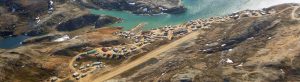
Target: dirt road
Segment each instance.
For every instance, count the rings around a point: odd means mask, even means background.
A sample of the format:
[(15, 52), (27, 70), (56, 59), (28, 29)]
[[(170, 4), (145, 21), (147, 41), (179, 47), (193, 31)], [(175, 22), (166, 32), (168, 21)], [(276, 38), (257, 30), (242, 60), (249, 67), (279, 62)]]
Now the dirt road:
[(300, 20), (300, 18), (297, 18), (295, 14), (296, 14), (297, 9), (299, 9), (300, 7), (300, 6), (296, 6), (296, 8), (295, 6), (291, 14), (292, 19), (299, 20)]
[[(94, 82), (102, 82), (114, 77), (115, 76), (116, 76), (133, 68), (149, 60), (150, 59), (155, 57), (166, 51), (179, 45), (184, 42), (189, 40), (201, 33), (202, 32), (194, 32), (190, 34), (189, 34), (184, 37), (169, 44), (165, 46), (162, 46), (151, 52), (140, 58), (139, 58), (136, 60), (127, 64), (123, 65), (119, 67), (117, 67), (108, 73), (100, 76), (98, 77), (94, 80), (91, 81)], [(283, 12), (293, 7), (289, 7), (289, 8), (284, 9), (277, 13), (278, 14)], [(297, 8), (295, 8), (294, 12), (295, 12)]]
[(93, 82), (102, 82), (114, 77), (115, 76), (116, 76), (133, 68), (159, 55), (164, 52), (177, 46), (184, 42), (185, 42), (192, 39), (193, 38), (197, 37), (197, 35), (201, 32), (194, 32), (192, 33), (191, 33), (171, 43), (164, 46), (162, 46), (149, 53), (144, 56), (141, 57), (137, 59), (136, 60), (124, 65), (122, 65), (118, 67), (117, 67), (108, 73), (105, 74), (100, 76), (93, 80), (90, 81)]
[(81, 55), (79, 54), (77, 55), (71, 59), (71, 60), (68, 66), (71, 70), (75, 72), (80, 72), (75, 70), (77, 69), (73, 67), (74, 63), (76, 60), (76, 59)]

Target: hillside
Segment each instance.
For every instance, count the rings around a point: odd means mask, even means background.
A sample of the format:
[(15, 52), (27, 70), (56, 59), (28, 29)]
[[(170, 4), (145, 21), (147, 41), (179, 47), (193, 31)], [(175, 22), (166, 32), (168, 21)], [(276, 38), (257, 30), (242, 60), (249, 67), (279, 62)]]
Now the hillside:
[[(122, 20), (119, 18), (102, 15), (95, 15), (90, 13), (86, 7), (101, 7), (104, 9), (117, 9), (130, 11), (136, 14), (155, 14), (163, 12), (154, 10), (161, 6), (167, 8), (184, 9), (179, 0), (162, 0), (158, 3), (159, 0), (128, 0), (129, 2), (122, 0), (110, 0), (103, 2), (96, 0), (81, 0), (75, 1), (63, 0), (55, 4), (55, 11), (48, 13), (47, 7), (42, 11), (35, 11), (40, 9), (35, 9), (36, 5), (48, 4), (42, 0), (12, 0), (0, 6), (0, 17), (4, 17), (0, 22), (0, 36), (4, 38), (12, 36), (25, 35), (34, 36), (22, 42), (23, 46), (13, 49), (0, 49), (0, 82), (50, 82), (54, 81), (63, 82), (100, 82), (104, 81), (111, 82), (209, 82), (296, 82), (300, 81), (300, 37), (300, 4), (293, 3), (277, 5), (259, 10), (244, 10), (224, 16), (193, 20), (179, 25), (169, 26), (148, 30), (141, 30), (146, 23), (141, 23), (131, 30), (125, 32), (121, 27), (105, 26)], [(154, 8), (153, 12), (144, 12), (134, 11), (118, 6), (118, 8), (111, 8), (111, 5), (124, 3), (129, 4), (138, 3), (139, 6), (130, 6), (136, 8), (145, 7)], [(21, 9), (12, 11), (11, 8), (16, 8), (10, 4), (15, 4)], [(26, 24), (34, 22), (35, 29)], [(30, 11), (40, 12), (37, 14)], [(95, 1), (93, 5), (89, 3)]]
[[(276, 11), (276, 13), (269, 15), (248, 17), (241, 15), (241, 18), (234, 19), (221, 23), (212, 23), (210, 28), (204, 28), (198, 31), (199, 35), (192, 40), (187, 41), (182, 44), (163, 53), (141, 64), (134, 68), (121, 73), (108, 81), (124, 81), (128, 82), (145, 81), (150, 81), (177, 82), (181, 81), (206, 82), (246, 82), (295, 82), (300, 81), (299, 77), (300, 73), (299, 56), (299, 45), (300, 22), (298, 18), (299, 16), (299, 4), (282, 4), (265, 9)], [(110, 73), (99, 76), (104, 79), (104, 77)], [(119, 71), (123, 69), (117, 69), (114, 69)], [(246, 12), (245, 10), (240, 12)], [(110, 71), (116, 73), (115, 71)]]

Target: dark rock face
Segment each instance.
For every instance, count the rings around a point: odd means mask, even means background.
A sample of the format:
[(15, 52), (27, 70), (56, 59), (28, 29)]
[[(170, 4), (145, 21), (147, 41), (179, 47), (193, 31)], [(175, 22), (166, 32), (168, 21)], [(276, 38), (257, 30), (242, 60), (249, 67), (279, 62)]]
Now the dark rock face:
[(262, 32), (267, 30), (268, 29), (270, 28), (265, 28), (272, 25), (272, 22), (274, 22), (274, 19), (267, 19), (266, 21), (266, 19), (262, 21), (256, 21), (251, 24), (252, 25), (240, 34), (242, 35), (238, 35), (234, 37), (227, 39), (220, 43), (222, 44), (226, 44), (226, 46), (220, 47), (222, 45), (219, 45), (209, 48), (210, 49), (206, 51), (209, 53), (216, 52), (230, 49), (234, 47), (238, 44), (242, 42), (243, 42), (249, 38), (257, 36)]
[(2, 37), (6, 37), (14, 34), (14, 32), (10, 31), (0, 31), (0, 36)]
[(100, 7), (101, 8), (111, 10), (125, 10), (130, 11), (135, 14), (146, 14), (151, 15), (165, 13), (176, 14), (183, 13), (187, 10), (183, 6), (175, 7), (168, 8), (163, 6), (152, 4), (149, 3), (149, 4), (137, 2), (134, 2), (126, 0), (91, 0), (92, 3)]
[(98, 28), (108, 24), (115, 23), (116, 21), (120, 21), (118, 19), (113, 17), (105, 16), (95, 15), (90, 14), (86, 15), (76, 18), (70, 20), (63, 23), (59, 25), (58, 25), (56, 29), (59, 31), (71, 31), (79, 29), (85, 26), (91, 25), (95, 25), (96, 28)]
[(74, 55), (74, 53), (75, 55), (77, 51), (85, 51), (93, 49), (91, 48), (89, 49), (88, 47), (94, 47), (96, 46), (88, 43), (82, 43), (84, 44), (73, 45), (60, 50), (54, 52), (55, 55), (70, 56)]
[[(41, 34), (41, 31), (45, 29), (34, 29), (34, 31), (31, 31), (31, 30), (33, 26), (32, 22), (34, 22), (33, 18), (34, 18), (39, 15), (44, 14), (48, 9), (48, 0), (2, 0), (0, 1), (1, 5), (0, 10), (1, 11), (0, 16), (1, 17), (0, 22), (0, 37), (16, 36), (25, 33), (23, 32), (28, 32), (29, 35), (34, 35)], [(37, 31), (38, 30), (40, 31)]]
[(41, 28), (36, 28), (38, 29), (31, 30), (27, 32), (25, 32), (27, 33), (23, 35), (32, 36), (38, 36), (43, 35), (48, 33), (46, 30)]
[(105, 26), (105, 25), (114, 23), (121, 20), (121, 19), (109, 16), (103, 16), (99, 17), (100, 18), (96, 21), (95, 25), (95, 28), (99, 28)]
[(178, 14), (186, 12), (187, 9), (182, 6), (173, 8), (163, 11), (163, 12), (173, 14)]
[(9, 11), (17, 13), (20, 15), (25, 16), (35, 16), (39, 14), (43, 13), (48, 10), (48, 0), (6, 0), (2, 2), (5, 2), (5, 4), (9, 9)]
[[(22, 35), (31, 36), (39, 36), (48, 34), (52, 31), (54, 30), (63, 31), (70, 31), (78, 29), (88, 25), (96, 25), (96, 28), (102, 27), (102, 26), (113, 23), (119, 20), (119, 19), (113, 17), (109, 17), (97, 15), (86, 14), (82, 14), (83, 16), (77, 18), (71, 17), (73, 16), (68, 16), (69, 12), (57, 14), (52, 14), (50, 19), (42, 19), (43, 22), (37, 23), (37, 19), (36, 18), (44, 15), (48, 13), (47, 12), (49, 7), (49, 0), (1, 0), (0, 3), (0, 36), (1, 38), (6, 37)], [(56, 5), (58, 5), (67, 2), (67, 0), (54, 0)]]
[(92, 0), (93, 3), (104, 9), (109, 9), (110, 10), (114, 9), (118, 10), (122, 10), (126, 8), (132, 7), (134, 6), (130, 6), (125, 0)]
[(60, 31), (70, 31), (75, 30), (87, 25), (90, 25), (97, 21), (97, 19), (101, 16), (97, 15), (85, 15), (74, 19), (72, 19), (61, 24), (57, 26), (57, 30)]
[(29, 30), (24, 33), (25, 34), (28, 36), (35, 36), (44, 35), (49, 33), (49, 30), (47, 29), (50, 29), (58, 25), (61, 21), (66, 20), (68, 20), (68, 17), (64, 14), (56, 14), (52, 16), (52, 17), (41, 24), (39, 25), (32, 25), (34, 28), (27, 29)]

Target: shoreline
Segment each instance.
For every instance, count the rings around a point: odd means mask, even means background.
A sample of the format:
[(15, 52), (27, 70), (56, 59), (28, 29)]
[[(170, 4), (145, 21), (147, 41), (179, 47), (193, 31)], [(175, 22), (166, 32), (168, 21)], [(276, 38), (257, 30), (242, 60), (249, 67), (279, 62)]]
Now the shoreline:
[[(170, 26), (170, 25), (163, 25), (164, 26), (155, 27), (151, 28), (143, 29), (143, 31), (149, 31), (153, 29), (157, 29), (162, 28), (168, 26)], [(189, 22), (192, 21), (198, 20), (198, 17), (197, 19), (191, 20), (184, 22), (174, 24), (176, 25), (172, 25), (171, 26), (175, 26), (184, 24)], [(125, 22), (125, 23), (129, 21), (123, 20), (121, 21), (120, 21), (116, 23), (110, 25), (108, 26), (113, 26), (113, 27), (117, 24)], [(220, 17), (227, 16), (233, 14), (237, 12), (232, 12), (234, 13), (230, 13), (226, 15), (221, 16), (217, 16)], [(13, 49), (18, 47), (13, 47), (14, 48), (8, 47), (10, 48), (0, 48), (3, 49)], [(127, 27), (123, 27), (122, 31), (123, 30), (124, 31), (129, 30), (131, 29), (123, 29)], [(128, 13), (129, 14), (133, 14), (130, 12), (118, 11), (121, 12)], [(200, 18), (203, 19), (209, 19), (213, 17), (206, 17), (208, 18)], [(156, 16), (169, 15), (167, 14), (160, 14), (162, 15), (158, 15)], [(6, 38), (2, 39), (0, 39), (0, 41), (6, 40)], [(246, 10), (242, 10), (239, 12), (248, 11)], [(8, 37), (11, 38), (17, 38), (18, 36), (14, 37)], [(258, 9), (260, 10), (264, 9), (262, 8)], [(283, 3), (286, 4), (291, 4), (289, 3)], [(272, 5), (274, 6), (269, 6), (272, 7), (277, 5)], [(103, 10), (106, 11), (110, 11), (108, 10)], [(144, 16), (142, 15), (137, 15), (140, 16)], [(24, 45), (22, 45), (18, 46), (19, 47)], [(146, 27), (148, 25), (147, 23)], [(152, 16), (147, 16), (150, 17)], [(93, 12), (92, 14), (94, 14)], [(212, 16), (214, 17), (216, 16)], [(117, 25), (116, 27), (118, 27)], [(25, 38), (24, 40), (26, 40)], [(28, 40), (28, 37), (27, 38)]]
[[(131, 68), (135, 67), (149, 59), (150, 59), (160, 54), (175, 48), (175, 45), (186, 42), (192, 43), (194, 42), (187, 39), (199, 39), (204, 40), (204, 42), (200, 41), (200, 43), (194, 46), (197, 48), (195, 53), (200, 54), (197, 52), (210, 54), (211, 52), (226, 51), (232, 51), (233, 47), (229, 46), (234, 45), (229, 42), (236, 39), (239, 39), (234, 36), (241, 37), (250, 33), (249, 32), (243, 33), (249, 29), (254, 28), (257, 26), (252, 26), (254, 21), (254, 25), (256, 20), (250, 20), (250, 19), (254, 18), (265, 18), (274, 16), (278, 18), (276, 14), (283, 12), (292, 8), (280, 9), (285, 7), (287, 5), (278, 5), (278, 7), (274, 7), (274, 11), (270, 7), (258, 10), (244, 10), (225, 15), (220, 16), (216, 16), (205, 18), (198, 18), (185, 22), (181, 22), (175, 25), (169, 25), (161, 26), (151, 30), (144, 30), (143, 29), (141, 33), (139, 26), (135, 29), (131, 31), (126, 31), (119, 29), (115, 29), (115, 31), (111, 30), (115, 28), (109, 28), (106, 30), (98, 29), (94, 29), (95, 31), (89, 31), (89, 29), (79, 34), (83, 36), (75, 36), (74, 39), (69, 37), (67, 38), (71, 40), (68, 40), (60, 42), (50, 42), (43, 45), (43, 42), (38, 42), (37, 44), (31, 45), (22, 46), (21, 48), (12, 49), (8, 51), (3, 51), (4, 55), (8, 55), (13, 54), (18, 56), (23, 55), (27, 57), (21, 57), (19, 58), (24, 58), (28, 57), (33, 59), (37, 56), (41, 56), (37, 60), (44, 58), (43, 62), (34, 62), (38, 65), (46, 63), (57, 63), (57, 65), (53, 66), (54, 68), (49, 68), (49, 70), (55, 69), (53, 72), (33, 71), (39, 73), (44, 73), (49, 74), (55, 72), (59, 72), (56, 74), (52, 74), (48, 76), (44, 76), (47, 80), (49, 76), (51, 76), (50, 80), (56, 79), (65, 78), (63, 77), (71, 78), (71, 80), (79, 78), (78, 80), (83, 82), (87, 79), (89, 81), (96, 79), (102, 78), (102, 80), (109, 79), (117, 74), (110, 74), (115, 73), (119, 74), (130, 71)], [(113, 62), (116, 62), (120, 56), (127, 58), (139, 56), (137, 59), (142, 61), (132, 61), (135, 62), (140, 62), (138, 63), (133, 63), (130, 68), (126, 68), (126, 64), (133, 62), (131, 61), (129, 62), (125, 61), (124, 67), (127, 69), (121, 69), (105, 62), (103, 64), (99, 62), (94, 62), (99, 60), (95, 60), (88, 57), (82, 57), (89, 59), (82, 62), (77, 62), (78, 56), (90, 56), (98, 58), (105, 58)], [(113, 68), (111, 73), (100, 74), (108, 77), (99, 77), (95, 78), (93, 74), (95, 74), (94, 69), (96, 69), (101, 72), (103, 72), (102, 69), (106, 70), (111, 68)], [(50, 56), (55, 57), (65, 56), (66, 58), (61, 59), (69, 59), (61, 62), (53, 61), (48, 61)], [(234, 25), (235, 27), (219, 26), (215, 25), (222, 24), (231, 24), (232, 22)], [(198, 34), (194, 36), (194, 33), (200, 33), (203, 31), (207, 31), (208, 34), (202, 34), (199, 38)], [(265, 22), (259, 22), (259, 26), (262, 28), (267, 27), (264, 25), (260, 26)], [(91, 43), (91, 45), (82, 46), (80, 45), (84, 43)], [(247, 27), (240, 26), (235, 26), (240, 24), (246, 24)], [(116, 40), (118, 42), (112, 42), (106, 39)], [(64, 68), (56, 69), (55, 67), (64, 66)], [(16, 59), (15, 57), (16, 61), (24, 62), (24, 60)], [(141, 52), (134, 53), (135, 50), (141, 50)], [(241, 35), (234, 35), (238, 32), (241, 32)], [(176, 54), (183, 58), (184, 60), (184, 55)], [(241, 63), (232, 58), (235, 63)], [(212, 38), (210, 37), (215, 37), (214, 34), (221, 37)], [(270, 40), (277, 37), (270, 36)], [(164, 45), (171, 45), (171, 47), (164, 47)], [(17, 74), (17, 71), (10, 74), (13, 75)], [(27, 53), (30, 49), (33, 54)], [(261, 35), (261, 40), (266, 36)], [(272, 22), (273, 20), (264, 19), (268, 21)], [(254, 36), (248, 36), (246, 38), (251, 38)], [(72, 73), (76, 75), (73, 79)], [(78, 32), (81, 30), (71, 31), (74, 32)], [(150, 57), (144, 60), (143, 57)], [(25, 66), (31, 69), (34, 67)], [(241, 31), (236, 29), (246, 29)], [(241, 42), (236, 42), (233, 44), (238, 44)], [(77, 44), (81, 46), (71, 46)], [(121, 70), (118, 72), (113, 72), (116, 70)], [(217, 44), (213, 43), (216, 39)], [(243, 20), (245, 21), (240, 23), (240, 20)], [(226, 31), (227, 29), (231, 29), (230, 31)], [(234, 34), (228, 34), (226, 34), (230, 32)], [(154, 51), (154, 55), (150, 52)], [(59, 54), (55, 52), (63, 52)], [(27, 69), (19, 69), (23, 71)], [(250, 21), (243, 19), (247, 19), (249, 18)], [(295, 8), (293, 12), (297, 11)], [(220, 30), (224, 29), (225, 31), (220, 31)], [(99, 45), (92, 45), (93, 43)], [(22, 74), (27, 75), (26, 72)], [(248, 25), (251, 25), (248, 29)], [(225, 36), (231, 36), (229, 38)], [(184, 47), (185, 50), (188, 47)], [(81, 65), (84, 67), (81, 69)], [(9, 75), (4, 73), (3, 75)], [(11, 78), (19, 77), (15, 76)], [(10, 81), (10, 78), (6, 79)], [(102, 42), (103, 41), (109, 41), (107, 42)], [(15, 67), (13, 66), (7, 66), (10, 67)], [(33, 74), (36, 75), (41, 75), (39, 74)], [(262, 30), (264, 32), (268, 31)], [(225, 38), (225, 40), (220, 40)], [(192, 36), (188, 35), (192, 34)], [(165, 43), (161, 43), (165, 41)], [(127, 51), (129, 55), (126, 53)], [(42, 67), (38, 69), (42, 69)], [(74, 69), (71, 68), (75, 68), (75, 72)], [(99, 39), (102, 38), (103, 40)], [(225, 42), (230, 41), (227, 43)], [(102, 45), (107, 44), (109, 45)], [(185, 53), (188, 54), (189, 52)]]
[[(199, 13), (200, 14), (202, 13), (198, 11), (194, 14), (191, 12), (194, 12), (193, 9), (188, 9), (187, 12), (178, 15), (166, 14), (162, 14), (150, 16), (137, 15), (133, 14), (130, 12), (123, 11), (119, 11), (111, 10), (113, 11), (107, 10), (89, 10), (94, 14), (104, 14), (118, 17), (126, 19), (120, 23), (116, 23), (111, 25), (114, 26), (119, 26), (123, 27), (127, 30), (128, 30), (136, 25), (140, 24), (135, 22), (141, 21), (142, 22), (148, 22), (149, 24), (144, 27), (148, 30), (149, 30), (153, 28), (164, 27), (162, 26), (171, 25), (182, 24), (191, 20), (187, 20), (190, 19), (194, 20), (198, 18), (208, 18), (216, 16), (223, 16), (231, 14), (238, 11), (242, 11), (250, 9), (253, 10), (262, 10), (260, 9), (271, 7), (271, 6), (262, 6), (258, 9), (254, 8), (256, 7), (244, 8), (249, 6), (243, 6), (242, 8), (236, 9), (227, 10), (223, 12), (220, 13), (216, 12), (211, 14), (195, 15), (195, 14)], [(186, 15), (190, 15), (194, 17), (192, 18), (188, 18), (188, 16), (183, 16)], [(163, 23), (156, 22), (154, 21), (157, 20), (159, 20)], [(248, 5), (254, 3), (252, 2), (248, 3), (245, 3)], [(272, 3), (278, 5), (283, 3), (276, 3), (278, 2), (274, 3)], [(115, 13), (123, 13), (121, 14), (113, 14)], [(182, 18), (182, 19), (177, 18), (178, 16)], [(184, 2), (185, 1), (181, 2), (184, 3)], [(284, 4), (286, 4), (285, 2)], [(271, 5), (273, 6), (275, 5)], [(212, 9), (211, 11), (213, 11)], [(190, 11), (191, 13), (189, 13)], [(137, 19), (138, 21), (136, 21)], [(299, 2), (300, 4), (300, 1)]]
[(164, 3), (169, 3), (165, 5), (164, 4), (160, 4), (155, 1), (148, 0), (150, 1), (145, 1), (145, 2), (141, 0), (139, 1), (132, 0), (130, 1), (106, 1), (108, 2), (102, 1), (95, 1), (79, 0), (78, 3), (82, 6), (92, 9), (100, 10), (99, 9), (103, 10), (112, 11), (112, 10), (115, 11), (129, 12), (132, 14), (145, 16), (149, 16), (158, 15), (163, 13), (174, 14), (181, 14), (185, 12), (186, 10), (186, 8), (181, 4), (181, 0), (177, 0), (178, 2), (178, 4), (174, 4), (176, 5), (173, 4), (177, 2), (175, 1), (160, 1)]
[[(98, 59), (104, 58), (105, 59), (117, 60), (121, 58), (129, 58), (129, 59), (123, 61), (129, 61), (131, 57), (137, 55), (132, 53), (141, 50), (148, 45), (152, 45), (155, 44), (155, 41), (162, 41), (166, 40), (171, 42), (165, 44), (167, 45), (174, 43), (172, 44), (180, 44), (172, 41), (175, 41), (180, 40), (184, 38), (187, 39), (192, 38), (194, 37), (187, 37), (190, 35), (200, 32), (200, 29), (208, 29), (212, 28), (212, 24), (225, 23), (226, 21), (237, 20), (244, 18), (251, 17), (259, 17), (269, 15), (271, 15), (277, 12), (270, 9), (266, 10), (246, 10), (220, 17), (212, 17), (207, 19), (203, 19), (191, 20), (182, 24), (166, 26), (155, 29), (145, 31), (141, 31), (140, 25), (142, 26), (144, 24), (141, 24), (137, 26), (131, 30), (127, 31), (124, 31), (113, 33), (122, 39), (129, 39), (129, 41), (133, 41), (133, 43), (127, 43), (123, 45), (114, 46), (100, 47), (81, 53), (80, 53), (74, 57), (72, 61), (69, 63), (69, 67), (73, 70), (73, 75), (77, 75), (72, 78), (74, 79), (82, 81), (86, 81), (86, 77), (91, 78), (89, 77), (93, 77), (93, 74), (88, 73), (94, 73), (93, 70), (94, 72), (97, 68), (100, 69), (107, 69), (106, 64), (106, 62), (96, 61), (90, 60), (95, 58)], [(132, 68), (136, 66), (135, 65), (131, 63), (128, 63), (133, 65), (124, 71), (119, 71), (121, 72), (103, 74), (103, 76), (99, 76), (95, 81), (103, 81), (107, 80)], [(89, 66), (94, 64), (92, 63), (96, 63), (100, 62), (102, 63), (98, 66), (99, 65), (93, 66)], [(88, 60), (88, 63), (82, 64), (81, 60)], [(85, 70), (83, 69), (94, 69), (85, 72), (81, 72)], [(203, 50), (203, 52), (207, 52), (208, 53), (212, 51), (208, 50)], [(78, 70), (78, 66), (85, 66), (85, 64), (89, 67), (80, 67)], [(161, 51), (154, 49), (154, 53), (155, 51), (159, 51), (160, 54), (164, 51)], [(85, 75), (82, 79), (80, 79), (80, 75)], [(165, 45), (160, 45), (156, 47), (160, 47)], [(146, 61), (147, 60), (140, 62), (142, 63)], [(77, 63), (81, 61), (81, 64)], [(89, 74), (87, 77), (85, 74)], [(146, 60), (151, 59), (150, 57)], [(145, 52), (147, 53), (151, 52), (150, 50), (149, 52)], [(137, 31), (138, 28), (140, 31)], [(198, 35), (194, 35), (192, 36), (196, 36)], [(152, 56), (155, 57), (156, 55)], [(123, 66), (126, 67), (128, 66)]]

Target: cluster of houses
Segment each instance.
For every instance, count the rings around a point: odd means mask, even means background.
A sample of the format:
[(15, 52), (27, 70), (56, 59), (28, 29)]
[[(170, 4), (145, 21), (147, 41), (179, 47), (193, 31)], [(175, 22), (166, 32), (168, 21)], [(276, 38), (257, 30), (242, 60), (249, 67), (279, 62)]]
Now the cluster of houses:
[(233, 19), (238, 19), (242, 17), (250, 17), (261, 16), (271, 14), (277, 12), (273, 9), (263, 9), (261, 10), (246, 10), (239, 12), (233, 13), (230, 15), (228, 16)]
[(239, 12), (233, 13), (227, 16), (221, 17), (212, 17), (208, 19), (202, 19), (192, 20), (186, 23), (184, 27), (190, 27), (193, 31), (198, 29), (199, 28), (203, 28), (203, 29), (211, 27), (211, 23), (215, 23), (218, 22), (216, 23), (220, 22), (218, 23), (229, 21), (227, 20), (235, 19), (235, 20), (240, 18), (247, 17), (254, 17), (266, 15), (275, 13), (277, 12), (273, 9), (264, 9), (260, 10), (246, 10)]
[(125, 56), (132, 52), (133, 51), (137, 50), (137, 47), (133, 46), (129, 47), (130, 46), (125, 46), (123, 47), (106, 47), (96, 48), (92, 50), (82, 53), (81, 53), (79, 57), (77, 57), (77, 60), (80, 60), (86, 58), (91, 58), (89, 57), (96, 58), (100, 58), (115, 59), (120, 59)]
[(79, 80), (79, 79), (84, 77), (87, 76), (87, 73), (80, 74), (80, 73), (75, 72), (75, 74), (74, 72), (72, 76), (77, 80)]
[[(116, 59), (120, 59), (123, 57), (129, 56), (132, 52), (142, 48), (143, 46), (148, 45), (155, 41), (168, 39), (170, 40), (177, 37), (183, 36), (191, 32), (196, 31), (201, 28), (207, 28), (211, 27), (211, 23), (219, 22), (223, 22), (227, 21), (231, 19), (237, 19), (243, 17), (260, 16), (264, 15), (271, 14), (276, 11), (272, 10), (246, 10), (244, 11), (239, 12), (223, 17), (213, 17), (205, 20), (201, 19), (193, 20), (186, 23), (186, 24), (174, 26), (166, 26), (162, 28), (156, 29), (154, 29), (140, 33), (128, 31), (116, 32), (115, 35), (120, 36), (118, 37), (130, 40), (132, 40), (130, 44), (111, 47), (106, 47), (96, 48), (92, 50), (82, 53), (81, 52), (79, 57), (78, 55), (77, 61), (85, 58), (99, 58)], [(104, 67), (102, 63), (103, 62), (93, 62), (95, 63), (85, 65), (80, 67), (79, 66), (79, 70), (84, 70), (90, 67), (94, 67), (99, 68)], [(81, 74), (76, 72), (73, 75), (74, 78), (79, 79), (86, 76), (86, 73)], [(79, 65), (75, 64), (74, 66), (75, 68)], [(232, 62), (228, 60), (227, 60), (227, 62)]]
[[(78, 67), (79, 69), (78, 68), (79, 71), (73, 73), (72, 77), (76, 79), (76, 80), (80, 80), (78, 79), (86, 77), (90, 68), (96, 68), (96, 69), (105, 67), (105, 65), (101, 62), (92, 62), (94, 63), (83, 65), (82, 64), (79, 68), (79, 65), (77, 64), (72, 65), (75, 67)], [(91, 71), (93, 71), (92, 69)]]

